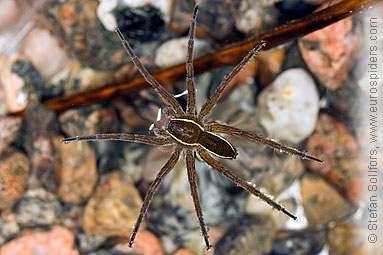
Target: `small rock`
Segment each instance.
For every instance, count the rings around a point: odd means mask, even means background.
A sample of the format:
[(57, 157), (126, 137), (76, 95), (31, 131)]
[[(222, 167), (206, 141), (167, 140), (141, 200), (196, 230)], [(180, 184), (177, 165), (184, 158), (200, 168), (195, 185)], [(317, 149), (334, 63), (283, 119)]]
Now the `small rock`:
[(164, 255), (165, 253), (160, 241), (158, 237), (157, 237), (152, 233), (146, 230), (142, 230), (138, 232), (132, 248), (128, 247), (128, 243), (129, 241), (128, 239), (124, 240), (125, 241), (114, 246), (114, 251), (116, 251), (116, 253), (123, 253), (121, 254), (127, 253), (151, 255)]
[(104, 244), (107, 239), (107, 237), (100, 235), (88, 235), (84, 233), (80, 233), (76, 235), (76, 237), (78, 240), (78, 244), (80, 252), (84, 253), (88, 253), (96, 250), (101, 246)]
[[(362, 38), (359, 25), (353, 22), (352, 18), (349, 17), (310, 34), (298, 40), (298, 44), (302, 55), (309, 69), (325, 87), (331, 90), (336, 90), (346, 79), (351, 68), (355, 65), (357, 56), (356, 55)], [(327, 2), (322, 7), (324, 8), (327, 6)]]
[(318, 173), (325, 176), (338, 187), (345, 190), (346, 193), (351, 192), (349, 198), (353, 200), (358, 197), (353, 195), (354, 191), (351, 186), (347, 188), (348, 183), (353, 183), (350, 181), (357, 181), (358, 183), (359, 176), (356, 170), (358, 165), (360, 164), (359, 160), (355, 158), (358, 152), (358, 146), (353, 136), (346, 126), (346, 125), (327, 114), (323, 113), (319, 117), (317, 125), (314, 132), (307, 141), (307, 151), (326, 162), (323, 164), (318, 164), (315, 162), (307, 161), (305, 163), (311, 171)]
[(321, 224), (326, 224), (332, 221), (339, 220), (351, 215), (354, 213), (356, 208), (350, 203), (337, 193), (337, 191), (328, 184), (322, 179), (315, 175), (308, 173), (303, 176), (301, 183), (302, 204), (304, 208), (305, 215), (310, 225)]
[(39, 189), (28, 190), (20, 201), (16, 206), (15, 210), (17, 217), (17, 222), (22, 226), (26, 227), (49, 226), (56, 224), (58, 224), (61, 217), (61, 210), (62, 208), (60, 203), (55, 195), (46, 191), (41, 188), (37, 188)]
[(48, 30), (39, 28), (34, 28), (27, 36), (25, 39), (23, 48), (22, 50), (28, 60), (32, 62), (34, 66), (46, 81), (50, 79), (56, 74), (67, 67), (70, 64), (68, 56), (64, 49), (60, 47), (57, 40)]
[(195, 253), (194, 253), (189, 250), (185, 248), (182, 248), (177, 250), (173, 253), (171, 254), (173, 255), (195, 255)]
[(0, 15), (2, 18), (0, 21), (0, 29), (1, 31), (5, 30), (8, 26), (11, 26), (17, 23), (20, 17), (22, 16), (20, 12), (20, 4), (15, 1), (11, 0), (2, 0), (4, 1), (0, 1)]
[(59, 115), (59, 121), (62, 129), (69, 137), (76, 136), (95, 134), (111, 132), (115, 131), (117, 125), (116, 118), (115, 114), (112, 109), (108, 108), (102, 108), (98, 105), (93, 105), (78, 109), (70, 110), (66, 111)]
[(20, 232), (20, 227), (17, 222), (16, 216), (17, 215), (11, 212), (2, 212), (0, 216), (0, 236), (4, 237), (4, 238), (8, 239)]
[(216, 245), (214, 254), (218, 255), (225, 254), (229, 255), (233, 254), (254, 255), (261, 255), (270, 252), (272, 245), (272, 240), (274, 233), (274, 227), (270, 217), (245, 215), (240, 218), (238, 222), (228, 229), (225, 235), (220, 239)]
[(0, 154), (4, 151), (11, 142), (15, 139), (18, 134), (19, 130), (21, 126), (21, 118), (19, 117), (1, 117), (0, 115)]
[[(102, 177), (101, 181), (97, 187), (95, 192), (86, 205), (81, 221), (84, 229), (87, 234), (98, 234), (106, 236), (117, 236), (130, 237), (138, 216), (142, 204), (142, 200), (130, 177), (114, 171)], [(145, 226), (141, 226), (141, 230), (143, 230)]]
[(145, 43), (143, 42), (154, 41), (161, 39), (164, 35), (165, 29), (165, 23), (160, 10), (155, 7), (151, 5), (144, 5), (144, 6), (133, 8), (126, 7), (122, 9), (119, 8), (113, 11), (116, 18), (118, 26), (122, 32), (128, 34), (130, 38), (138, 42)]
[(68, 55), (73, 55), (80, 61), (82, 66), (101, 71), (112, 71), (121, 67), (129, 58), (125, 53), (120, 41), (116, 34), (105, 29), (103, 25), (99, 20), (97, 16), (97, 7), (100, 1), (77, 1), (71, 0), (63, 2), (46, 2), (40, 7), (39, 11), (35, 17), (35, 21), (39, 27), (49, 30), (64, 48)]
[(29, 163), (28, 159), (23, 153), (12, 150), (7, 150), (0, 154), (0, 210), (6, 210), (11, 209), (18, 200), (22, 197), (23, 193), (26, 188), (27, 182), (29, 175), (30, 170)]
[(42, 97), (44, 93), (44, 81), (39, 73), (30, 61), (18, 60), (12, 64), (12, 66), (11, 70), (18, 75), (23, 79), (25, 83), (25, 87), (29, 93), (33, 93), (37, 95), (38, 98), (42, 98)]
[(72, 203), (81, 203), (87, 200), (90, 196), (97, 181), (98, 177), (95, 152), (90, 148), (89, 143), (83, 142), (77, 142), (66, 144), (60, 143), (58, 138), (56, 146), (59, 147), (61, 158), (61, 163), (60, 184), (57, 193), (65, 202)]
[(309, 231), (305, 232), (294, 232), (290, 233), (286, 232), (282, 232), (278, 233), (276, 237), (273, 241), (273, 247), (270, 255), (316, 255), (320, 253), (322, 249), (326, 242), (326, 236), (324, 231)]
[(308, 73), (302, 69), (289, 69), (281, 74), (266, 88), (261, 92), (258, 98), (258, 113), (259, 119), (262, 125), (266, 130), (269, 137), (282, 141), (286, 141), (296, 144), (300, 142), (311, 134), (314, 129), (319, 109), (319, 96), (314, 81)]
[[(161, 68), (165, 68), (177, 65), (178, 64), (183, 64), (186, 62), (187, 50), (187, 45), (188, 37), (172, 39), (165, 42), (158, 47), (156, 51), (154, 60), (155, 64)], [(194, 57), (196, 58), (205, 54), (209, 49), (209, 45), (205, 40), (195, 39), (194, 44)]]
[(30, 255), (42, 254), (47, 255), (78, 255), (79, 253), (77, 249), (74, 249), (74, 234), (69, 230), (61, 226), (55, 226), (49, 231), (41, 231), (39, 230), (29, 231), (23, 234), (19, 237), (6, 243), (0, 250), (0, 255), (13, 255), (17, 254)]
[(23, 79), (18, 75), (12, 72), (11, 68), (13, 63), (17, 60), (18, 56), (14, 55), (10, 57), (4, 57), (0, 58), (0, 64), (1, 68), (0, 73), (0, 81), (1, 79), (0, 88), (2, 91), (6, 108), (8, 112), (16, 112), (24, 110), (27, 105), (28, 98), (27, 97), (27, 93), (24, 87), (25, 83)]
[(217, 40), (224, 40), (232, 33), (235, 20), (235, 14), (238, 9), (240, 5), (240, 0), (229, 1), (215, 0), (210, 0), (208, 1), (201, 1), (198, 15), (198, 27), (211, 37)]
[(271, 83), (277, 76), (281, 71), (285, 58), (286, 53), (285, 47), (279, 47), (264, 51), (260, 51), (256, 58), (258, 64), (257, 82), (261, 87), (265, 87)]
[(278, 19), (279, 13), (277, 9), (273, 6), (264, 7), (262, 1), (257, 1), (245, 0), (240, 3), (239, 9), (236, 14), (235, 23), (237, 29), (242, 32), (246, 34), (251, 34), (254, 38), (261, 34), (264, 31), (266, 31), (278, 25)]
[(331, 228), (328, 234), (329, 249), (331, 254), (345, 254), (349, 255), (372, 254), (382, 254), (377, 252), (376, 247), (373, 243), (369, 243), (367, 237), (371, 233), (367, 228), (358, 226), (353, 223), (349, 222), (341, 221), (343, 222), (337, 222), (335, 226)]

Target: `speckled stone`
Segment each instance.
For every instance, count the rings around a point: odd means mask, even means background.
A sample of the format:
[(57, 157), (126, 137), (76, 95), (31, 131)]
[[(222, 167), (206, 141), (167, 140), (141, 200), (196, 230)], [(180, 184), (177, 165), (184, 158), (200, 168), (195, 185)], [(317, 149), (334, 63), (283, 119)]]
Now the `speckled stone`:
[(106, 133), (115, 131), (117, 125), (116, 120), (116, 116), (112, 109), (108, 108), (102, 108), (98, 105), (93, 105), (77, 109), (69, 110), (59, 115), (60, 126), (67, 136), (78, 136), (85, 135), (102, 133)]
[(12, 72), (12, 64), (18, 59), (19, 55), (13, 55), (9, 57), (0, 57), (0, 64), (1, 68), (0, 73), (0, 77), (1, 81), (0, 86), (0, 90), (2, 90), (3, 98), (5, 105), (6, 111), (11, 113), (20, 111), (24, 110), (26, 106), (28, 101), (27, 94), (26, 90), (24, 89), (25, 83), (23, 79), (17, 74)]
[(39, 28), (35, 28), (29, 32), (24, 41), (22, 50), (28, 60), (32, 62), (33, 65), (38, 71), (45, 80), (48, 81), (55, 75), (67, 67), (70, 63), (69, 59), (68, 54), (59, 44), (57, 40), (48, 30)]
[(273, 247), (270, 255), (316, 255), (320, 253), (322, 249), (326, 242), (326, 233), (323, 231), (304, 231), (300, 232), (279, 232), (276, 237), (273, 241)]
[[(0, 239), (2, 237), (6, 239), (8, 239), (16, 235), (20, 231), (20, 227), (18, 223), (17, 224), (16, 214), (12, 212), (2, 212), (0, 216)], [(0, 240), (0, 246), (1, 244), (2, 246), (1, 242)]]
[[(142, 204), (142, 200), (130, 177), (115, 171), (102, 177), (101, 180), (94, 193), (86, 205), (81, 221), (83, 228), (87, 234), (98, 234), (106, 236), (117, 236), (130, 237), (133, 227), (136, 222)], [(142, 231), (146, 226), (142, 225), (141, 228)]]
[(61, 226), (55, 226), (49, 231), (33, 230), (25, 233), (15, 239), (10, 241), (3, 246), (0, 250), (0, 255), (13, 255), (17, 254), (30, 255), (42, 254), (47, 255), (78, 255), (79, 253), (77, 249), (74, 249), (74, 234), (68, 229)]
[[(336, 90), (344, 82), (348, 75), (348, 73), (357, 61), (357, 52), (362, 39), (360, 26), (349, 17), (308, 35), (298, 40), (298, 44), (302, 55), (307, 66), (316, 77), (322, 84), (322, 85), (331, 90)], [(323, 8), (328, 7), (324, 3)]]
[(38, 14), (35, 18), (37, 25), (50, 31), (57, 39), (69, 54), (73, 54), (81, 63), (85, 67), (89, 67), (96, 70), (116, 70), (129, 60), (128, 56), (126, 55), (117, 35), (113, 32), (106, 30), (98, 18), (96, 12), (99, 1), (95, 0), (83, 0), (79, 1), (72, 0), (63, 2), (58, 1), (52, 2), (50, 1), (43, 4), (40, 8)]
[[(329, 245), (329, 249), (331, 254), (345, 254), (349, 255), (372, 254), (379, 254), (376, 248), (376, 244), (369, 243), (367, 238), (371, 231), (364, 227), (358, 226), (354, 223), (345, 221), (340, 221), (342, 222), (337, 222), (335, 226), (331, 228), (328, 234)], [(379, 235), (378, 237), (378, 243), (379, 241)]]
[(308, 173), (303, 176), (301, 183), (301, 188), (302, 204), (304, 208), (305, 215), (310, 225), (321, 224), (326, 224), (332, 221), (339, 220), (348, 217), (354, 213), (356, 209), (353, 205), (344, 198), (332, 187), (322, 179), (317, 176), (313, 174)]
[[(161, 68), (165, 68), (177, 65), (178, 64), (183, 64), (186, 62), (187, 50), (187, 43), (188, 39), (186, 36), (182, 38), (178, 38), (169, 40), (160, 45), (155, 52), (155, 56), (154, 61), (157, 66)], [(203, 55), (210, 49), (209, 44), (205, 41), (198, 39), (194, 40), (194, 54), (195, 58)]]
[(0, 115), (0, 154), (4, 151), (11, 142), (15, 139), (19, 132), (19, 130), (21, 126), (21, 118), (19, 117), (1, 117)]
[(61, 158), (60, 183), (57, 193), (63, 201), (70, 203), (81, 203), (87, 200), (91, 195), (98, 178), (95, 152), (90, 148), (89, 143), (83, 142), (78, 142), (66, 144), (61, 143), (59, 138), (57, 138), (56, 142), (59, 149)]
[(20, 201), (17, 205), (15, 209), (17, 221), (21, 226), (26, 227), (49, 226), (56, 224), (58, 224), (60, 219), (61, 219), (62, 207), (56, 195), (53, 194), (41, 188), (36, 189), (28, 190)]
[(311, 134), (314, 129), (318, 114), (319, 108), (319, 98), (316, 86), (310, 75), (304, 69), (294, 68), (283, 72), (266, 88), (259, 94), (257, 106), (259, 119), (261, 124), (267, 131), (268, 137), (295, 144), (300, 142)]
[(41, 104), (34, 93), (29, 96), (29, 102), (25, 112), (25, 133), (23, 142), (24, 146), (28, 153), (29, 158), (31, 158), (32, 168), (32, 180), (36, 183), (40, 184), (50, 192), (56, 192), (60, 181), (59, 178), (60, 168), (59, 155), (57, 149), (54, 145), (54, 137), (56, 137), (58, 133), (58, 127), (56, 115), (53, 111)]
[(23, 153), (12, 150), (6, 150), (0, 154), (0, 210), (7, 210), (12, 208), (18, 200), (22, 197), (23, 193), (26, 188), (27, 181), (29, 174), (30, 170), (29, 161), (27, 157)]
[(274, 234), (274, 227), (270, 217), (247, 215), (245, 215), (240, 218), (238, 222), (228, 229), (226, 233), (220, 240), (216, 245), (214, 254), (217, 255), (225, 254), (229, 255), (233, 254), (254, 255), (259, 255), (264, 254), (270, 252), (272, 245), (272, 238)]
[(230, 1), (226, 0), (212, 0), (208, 1), (202, 1), (199, 6), (198, 21), (198, 27), (202, 30), (207, 34), (217, 40), (224, 40), (232, 32), (235, 20), (235, 16), (234, 14), (238, 9), (240, 2), (239, 0)]
[(316, 162), (306, 161), (305, 163), (311, 171), (317, 172), (322, 175), (326, 176), (331, 182), (348, 194), (348, 198), (354, 201), (359, 197), (357, 194), (361, 186), (359, 175), (357, 170), (361, 163), (360, 159), (356, 158), (358, 151), (358, 147), (355, 139), (345, 124), (339, 121), (327, 114), (323, 113), (319, 116), (317, 125), (314, 132), (308, 140), (306, 149), (312, 154), (326, 162), (323, 164), (317, 164)]
[(273, 6), (264, 6), (263, 1), (256, 1), (246, 0), (241, 2), (239, 8), (235, 15), (235, 25), (238, 30), (246, 34), (250, 34), (255, 38), (263, 32), (275, 27), (278, 23), (279, 11)]
[(113, 248), (116, 253), (131, 253), (135, 254), (156, 255), (164, 255), (165, 253), (159, 238), (149, 231), (147, 230), (142, 230), (138, 232), (132, 248), (128, 247), (128, 244), (129, 240), (127, 239), (124, 240), (120, 243), (116, 244)]

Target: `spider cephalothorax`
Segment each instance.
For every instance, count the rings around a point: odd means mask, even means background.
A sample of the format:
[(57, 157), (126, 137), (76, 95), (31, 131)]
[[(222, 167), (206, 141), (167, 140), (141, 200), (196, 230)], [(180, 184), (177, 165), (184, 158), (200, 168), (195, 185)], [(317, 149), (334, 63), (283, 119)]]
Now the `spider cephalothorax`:
[(186, 112), (171, 93), (156, 81), (142, 64), (118, 28), (116, 30), (124, 47), (139, 71), (145, 79), (159, 94), (167, 104), (166, 113), (170, 119), (165, 129), (155, 128), (153, 131), (156, 136), (139, 135), (119, 133), (115, 134), (100, 134), (67, 138), (63, 139), (62, 142), (81, 141), (114, 140), (118, 140), (164, 146), (175, 145), (175, 148), (170, 158), (162, 168), (148, 190), (130, 240), (129, 245), (131, 247), (152, 198), (162, 180), (173, 168), (181, 156), (181, 152), (184, 152), (192, 197), (200, 226), (207, 248), (211, 247), (208, 239), (207, 230), (205, 225), (199, 200), (196, 178), (194, 152), (198, 153), (201, 159), (214, 169), (235, 183), (266, 202), (275, 209), (294, 219), (298, 218), (277, 202), (270, 196), (261, 192), (251, 184), (241, 179), (235, 175), (219, 162), (210, 156), (210, 154), (227, 159), (235, 159), (238, 153), (231, 143), (216, 133), (222, 133), (243, 138), (264, 144), (279, 151), (298, 156), (303, 159), (312, 160), (322, 164), (323, 161), (294, 148), (288, 147), (270, 139), (233, 127), (213, 122), (205, 123), (205, 119), (222, 95), (222, 93), (226, 87), (260, 49), (266, 44), (261, 40), (223, 80), (212, 95), (202, 107), (197, 115), (195, 108), (195, 96), (193, 55), (196, 21), (198, 6), (196, 5), (194, 9), (192, 20), (190, 25), (186, 69), (187, 101)]

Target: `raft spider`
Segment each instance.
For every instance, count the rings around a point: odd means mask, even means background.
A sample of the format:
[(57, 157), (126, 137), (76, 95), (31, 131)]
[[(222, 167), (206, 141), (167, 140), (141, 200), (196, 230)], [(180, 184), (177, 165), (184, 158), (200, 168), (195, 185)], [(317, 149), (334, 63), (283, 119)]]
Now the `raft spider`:
[(230, 180), (264, 201), (277, 210), (296, 220), (296, 216), (274, 200), (268, 195), (261, 192), (252, 185), (236, 176), (223, 165), (212, 157), (210, 153), (218, 157), (229, 159), (235, 159), (238, 154), (237, 150), (226, 140), (215, 133), (222, 133), (243, 138), (253, 141), (258, 142), (280, 151), (297, 156), (301, 158), (323, 163), (323, 161), (304, 152), (281, 144), (271, 139), (265, 138), (253, 133), (247, 132), (237, 128), (213, 122), (205, 123), (205, 118), (221, 97), (224, 89), (265, 44), (265, 41), (260, 41), (223, 80), (212, 95), (202, 107), (200, 112), (196, 115), (195, 102), (195, 91), (194, 78), (193, 55), (196, 21), (198, 6), (196, 5), (194, 9), (190, 25), (186, 66), (187, 101), (186, 112), (180, 105), (173, 95), (168, 92), (161, 84), (153, 78), (135, 54), (119, 29), (115, 28), (124, 48), (143, 77), (159, 94), (167, 104), (166, 113), (170, 118), (165, 129), (157, 128), (153, 129), (155, 136), (127, 134), (121, 133), (100, 134), (67, 138), (63, 138), (61, 142), (111, 140), (118, 140), (162, 146), (175, 145), (175, 148), (170, 158), (162, 168), (150, 186), (146, 195), (128, 246), (132, 247), (135, 238), (150, 202), (160, 183), (173, 168), (179, 159), (182, 151), (186, 157), (187, 171), (191, 193), (200, 227), (207, 249), (211, 248), (208, 238), (207, 230), (204, 222), (198, 194), (196, 178), (194, 152), (198, 153), (201, 159), (214, 169)]

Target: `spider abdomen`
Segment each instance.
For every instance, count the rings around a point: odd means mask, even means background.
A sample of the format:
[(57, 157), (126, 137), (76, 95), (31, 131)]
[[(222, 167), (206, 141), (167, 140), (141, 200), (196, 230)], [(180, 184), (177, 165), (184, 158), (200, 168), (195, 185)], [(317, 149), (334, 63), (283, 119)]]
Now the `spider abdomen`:
[(235, 159), (238, 154), (238, 152), (228, 141), (221, 137), (213, 133), (207, 132), (203, 131), (198, 139), (198, 143), (207, 150), (219, 157), (224, 158), (231, 159)]

